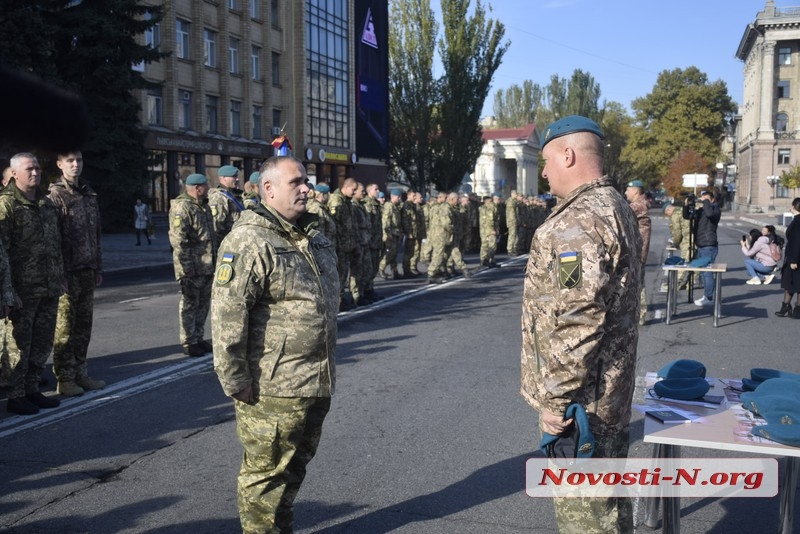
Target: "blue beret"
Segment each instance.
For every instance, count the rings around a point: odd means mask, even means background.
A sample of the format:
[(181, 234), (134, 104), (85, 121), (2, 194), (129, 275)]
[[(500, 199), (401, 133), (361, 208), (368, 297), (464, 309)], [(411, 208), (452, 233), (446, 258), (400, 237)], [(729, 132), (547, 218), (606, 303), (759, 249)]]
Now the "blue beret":
[(688, 266), (693, 267), (700, 267), (700, 268), (708, 266), (712, 263), (712, 258), (708, 256), (702, 256), (688, 262)]
[(257, 183), (260, 175), (261, 174), (257, 171), (253, 171), (249, 177), (249, 182), (254, 184)]
[(701, 362), (689, 359), (678, 359), (664, 366), (657, 372), (657, 376), (663, 378), (697, 378), (695, 377), (705, 378), (706, 374), (706, 368)]
[(574, 419), (573, 423), (567, 433), (558, 436), (547, 433), (543, 433), (540, 443), (540, 448), (545, 455), (550, 458), (590, 458), (594, 455), (596, 448), (596, 441), (590, 430), (588, 418), (584, 408), (578, 404), (571, 404), (565, 412), (564, 419)]
[(381, 191), (379, 191), (378, 194), (378, 198), (384, 198), (385, 196), (385, 194)]
[(694, 378), (673, 378), (665, 379), (654, 384), (653, 388), (657, 396), (670, 399), (683, 400), (689, 400), (698, 399), (704, 396), (710, 390), (710, 384), (703, 378), (698, 377)]
[(315, 191), (322, 193), (329, 193), (330, 191), (330, 186), (326, 184), (322, 183), (318, 184), (317, 183), (314, 187)]
[(492, 196), (500, 198), (502, 196), (500, 192), (495, 191), (495, 192), (492, 193)]
[(683, 258), (679, 256), (671, 256), (667, 258), (666, 258), (664, 262), (665, 265), (682, 265), (684, 262)]
[(742, 407), (758, 415), (766, 420), (767, 425), (757, 426), (751, 430), (751, 434), (792, 446), (800, 446), (800, 393), (797, 378), (768, 378), (759, 384), (754, 391), (741, 394)]
[(542, 141), (541, 147), (542, 149), (552, 140), (562, 136), (578, 132), (590, 132), (596, 134), (600, 139), (604, 139), (604, 135), (597, 124), (589, 118), (577, 115), (573, 115), (558, 120), (548, 126), (545, 131)]
[(797, 447), (800, 446), (800, 425), (795, 422), (790, 424), (772, 424), (753, 427), (751, 431), (752, 434), (761, 437), (786, 445)]
[(627, 187), (635, 187), (644, 188), (644, 183), (640, 180), (634, 180), (632, 181), (627, 183)]
[(235, 166), (229, 165), (225, 165), (220, 167), (218, 171), (218, 176), (223, 176), (230, 177), (237, 176), (239, 171)]
[(760, 382), (773, 378), (784, 378), (800, 380), (800, 374), (791, 373), (779, 370), (760, 368), (753, 368), (751, 371), (751, 379)]
[(402, 189), (396, 188), (394, 188), (390, 190), (390, 194), (396, 196), (402, 196), (403, 192)]
[(207, 184), (207, 179), (205, 175), (197, 173), (195, 173), (188, 176), (185, 181), (186, 185), (198, 185)]

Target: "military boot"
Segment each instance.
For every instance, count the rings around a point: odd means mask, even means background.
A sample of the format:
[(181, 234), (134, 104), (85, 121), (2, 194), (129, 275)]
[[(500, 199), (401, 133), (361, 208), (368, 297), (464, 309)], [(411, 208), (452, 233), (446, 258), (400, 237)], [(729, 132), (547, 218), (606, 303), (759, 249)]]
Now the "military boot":
[(81, 386), (77, 385), (75, 381), (58, 381), (57, 388), (57, 393), (63, 396), (68, 397), (79, 396), (83, 394), (85, 390)]
[(87, 376), (83, 377), (76, 378), (75, 383), (85, 391), (89, 391), (102, 389), (106, 386), (106, 382), (101, 380), (95, 380)]

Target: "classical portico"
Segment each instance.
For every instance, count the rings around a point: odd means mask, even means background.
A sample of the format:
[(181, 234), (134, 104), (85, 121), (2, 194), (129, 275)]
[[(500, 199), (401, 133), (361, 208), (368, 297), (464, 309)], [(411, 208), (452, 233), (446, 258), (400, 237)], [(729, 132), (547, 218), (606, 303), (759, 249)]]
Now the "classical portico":
[(502, 193), (504, 197), (508, 197), (510, 191), (515, 190), (527, 196), (538, 194), (538, 156), (540, 149), (539, 135), (534, 124), (529, 124), (522, 128), (511, 129), (483, 130), (483, 150), (477, 161), (475, 171), (471, 177), (474, 192), (482, 196), (498, 192)]

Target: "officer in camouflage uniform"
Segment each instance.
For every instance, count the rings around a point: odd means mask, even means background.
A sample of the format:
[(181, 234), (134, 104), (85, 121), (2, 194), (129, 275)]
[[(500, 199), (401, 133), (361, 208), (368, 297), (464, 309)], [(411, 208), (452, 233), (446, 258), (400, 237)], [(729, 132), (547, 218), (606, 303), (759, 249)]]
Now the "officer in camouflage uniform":
[(429, 237), (432, 248), (432, 259), (428, 266), (428, 283), (442, 283), (445, 279), (446, 269), (457, 235), (458, 217), (455, 206), (459, 196), (455, 193), (450, 193), (444, 202), (438, 204), (431, 210), (431, 223)]
[[(683, 209), (670, 204), (665, 212), (669, 218), (669, 228), (673, 246), (680, 249), (680, 255), (685, 262), (691, 261), (696, 253), (696, 244), (692, 242), (691, 233), (691, 225), (690, 220), (683, 218)], [(680, 289), (686, 289), (688, 286), (688, 281), (693, 275), (687, 272), (681, 272), (678, 283)], [(690, 250), (690, 243), (692, 247)]]
[(639, 180), (635, 180), (628, 183), (626, 187), (625, 195), (636, 217), (642, 241), (642, 251), (641, 255), (642, 269), (642, 286), (640, 296), (640, 319), (639, 324), (644, 325), (646, 321), (647, 305), (644, 274), (647, 256), (649, 251), (649, 247), (651, 231), (651, 220), (649, 215), (649, 211), (644, 193), (644, 183)]
[(54, 408), (60, 404), (58, 400), (44, 396), (39, 390), (42, 371), (53, 347), (59, 298), (64, 291), (65, 282), (59, 235), (57, 207), (40, 191), (41, 171), (37, 158), (32, 153), (19, 153), (10, 158), (13, 180), (0, 194), (0, 239), (9, 256), (9, 263), (15, 295), (15, 304), (6, 321), (5, 341), (7, 349), (7, 358), (3, 365), (7, 390), (7, 412), (28, 416), (39, 412), (39, 408)]
[(341, 296), (340, 311), (347, 311), (354, 307), (353, 295), (347, 296), (346, 291), (349, 285), (349, 271), (351, 260), (351, 255), (355, 252), (356, 244), (351, 202), (357, 187), (357, 182), (352, 178), (346, 178), (342, 184), (329, 196), (328, 205), (330, 213), (336, 224), (337, 234), (336, 248)]
[(410, 262), (413, 267), (412, 272), (416, 277), (421, 275), (418, 269), (418, 265), (422, 259), (422, 243), (426, 240), (427, 232), (423, 197), (421, 193), (415, 191), (413, 204), (415, 209), (415, 228), (417, 238)]
[[(378, 270), (380, 275), (385, 279), (395, 279), (399, 278), (397, 270), (397, 253), (402, 235), (400, 204), (402, 197), (402, 189), (392, 189), (390, 192), (390, 202), (384, 204), (382, 211), (382, 226), (384, 247), (385, 253), (380, 262)], [(387, 276), (385, 272), (387, 265), (391, 270), (391, 275)]]
[(327, 199), (330, 192), (330, 188), (326, 183), (321, 183), (315, 185), (313, 190), (309, 191), (307, 206), (307, 211), (316, 215), (318, 222), (318, 230), (322, 232), (335, 246), (337, 238), (337, 230), (336, 223), (330, 214), (327, 204)]
[(507, 251), (510, 257), (518, 254), (519, 238), (519, 230), (520, 204), (516, 190), (511, 190), (509, 199), (506, 204), (506, 223), (508, 230)]
[(272, 532), (293, 532), (293, 503), (306, 473), (306, 466), (315, 454), (335, 384), (335, 357), (339, 295), (336, 254), (332, 243), (313, 227), (315, 216), (306, 212), (307, 175), (301, 162), (292, 157), (274, 157), (262, 165), (260, 188), (262, 204), (243, 213), (233, 230), (221, 244), (212, 297), (212, 320), (215, 370), (225, 393), (234, 398), (238, 437), (245, 451), (238, 477), (238, 503), (242, 529), (245, 534)]
[(469, 226), (467, 205), (468, 199), (465, 195), (460, 198), (456, 195), (455, 204), (451, 204), (455, 218), (454, 231), (455, 229), (454, 241), (447, 264), (447, 270), (448, 274), (453, 274), (455, 266), (461, 271), (465, 278), (471, 278), (471, 271), (463, 258), (462, 251), (465, 249), (466, 235)]
[(369, 253), (370, 233), (370, 220), (362, 201), (366, 194), (364, 184), (358, 183), (351, 203), (354, 232), (353, 238), (355, 243), (355, 247), (351, 256), (349, 284), (351, 294), (357, 306), (368, 304), (372, 301), (366, 297), (366, 286), (365, 277), (373, 271), (370, 263), (371, 257)]
[(487, 267), (497, 267), (494, 258), (497, 247), (497, 238), (499, 231), (499, 218), (496, 205), (492, 201), (492, 197), (487, 196), (479, 210), (479, 225), (481, 242), (480, 257), (481, 265)]
[(250, 174), (248, 181), (245, 184), (245, 189), (242, 198), (242, 202), (245, 208), (246, 209), (256, 207), (260, 202), (257, 189), (257, 184), (259, 177), (259, 171), (255, 171)]
[(58, 155), (56, 163), (63, 175), (49, 187), (49, 197), (58, 209), (60, 218), (60, 243), (68, 290), (60, 297), (53, 351), (53, 369), (57, 379), (57, 391), (64, 396), (79, 396), (85, 391), (101, 389), (106, 385), (104, 381), (90, 378), (88, 374), (87, 355), (93, 326), (93, 307), (95, 287), (102, 283), (102, 255), (100, 213), (96, 194), (88, 184), (80, 178), (83, 168), (83, 159), (80, 151)]
[(209, 311), (211, 288), (217, 252), (216, 234), (212, 214), (207, 202), (208, 186), (207, 178), (201, 174), (190, 174), (186, 180), (185, 191), (172, 201), (169, 214), (170, 223), (169, 238), (173, 251), (173, 261), (176, 280), (181, 284), (181, 299), (179, 308), (180, 328), (180, 339), (184, 353), (192, 357), (203, 356), (212, 350), (211, 344), (203, 339), (205, 322)]
[(414, 278), (420, 275), (418, 270), (419, 252), (422, 236), (424, 229), (420, 227), (417, 211), (416, 201), (417, 193), (410, 190), (407, 194), (407, 200), (401, 204), (401, 226), (405, 237), (403, 253), (403, 278)]
[(367, 195), (362, 202), (370, 219), (370, 241), (369, 250), (371, 271), (365, 277), (365, 295), (370, 301), (374, 302), (382, 298), (375, 292), (374, 285), (374, 280), (378, 273), (378, 269), (382, 258), (383, 250), (382, 209), (378, 197), (380, 192), (377, 184), (373, 183), (367, 185), (366, 190)]
[(424, 221), (426, 232), (426, 236), (422, 243), (421, 250), (421, 256), (420, 261), (430, 264), (432, 258), (431, 231), (432, 217), (435, 210), (436, 206), (444, 202), (446, 195), (444, 192), (439, 192), (436, 197), (432, 197), (423, 204), (423, 211)]
[[(570, 116), (551, 124), (544, 132), (542, 147), (545, 164), (542, 175), (549, 182), (551, 192), (561, 200), (546, 221), (538, 228), (533, 239), (525, 276), (522, 315), (521, 395), (538, 411), (541, 431), (554, 435), (565, 433), (573, 421), (563, 419), (566, 408), (573, 403), (581, 404), (588, 414), (590, 429), (597, 441), (597, 457), (621, 458), (627, 456), (631, 402), (635, 384), (642, 241), (633, 211), (608, 177), (602, 175), (604, 150), (602, 133), (596, 123), (584, 117)], [(555, 498), (556, 518), (560, 533), (633, 532), (632, 506), (629, 498)]]
[(229, 233), (244, 207), (242, 199), (242, 190), (238, 188), (239, 184), (238, 175), (239, 170), (233, 165), (224, 165), (218, 170), (219, 186), (209, 191), (208, 202), (213, 219), (217, 245)]

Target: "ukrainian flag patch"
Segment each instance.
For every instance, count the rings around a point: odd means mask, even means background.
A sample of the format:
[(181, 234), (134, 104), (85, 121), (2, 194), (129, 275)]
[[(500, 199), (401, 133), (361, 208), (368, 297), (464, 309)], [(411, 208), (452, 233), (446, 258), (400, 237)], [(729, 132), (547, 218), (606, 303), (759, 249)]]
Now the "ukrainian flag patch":
[(215, 279), (217, 284), (224, 285), (230, 282), (234, 275), (234, 271), (233, 267), (235, 262), (236, 256), (234, 253), (227, 252), (222, 254), (219, 264), (216, 271)]
[(561, 288), (572, 289), (579, 286), (582, 280), (582, 260), (580, 252), (564, 252), (559, 255), (559, 284)]

